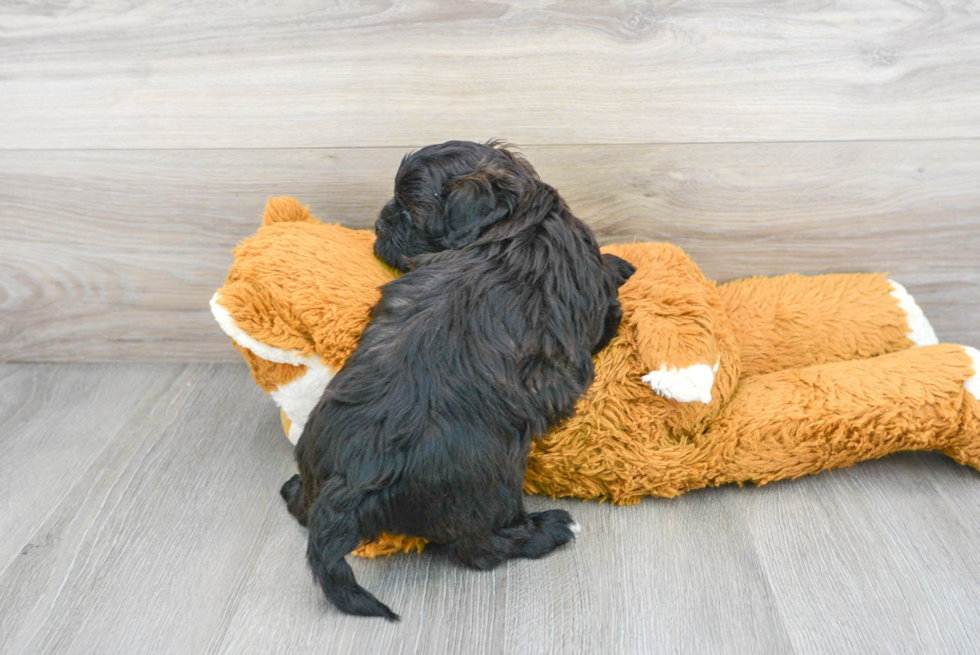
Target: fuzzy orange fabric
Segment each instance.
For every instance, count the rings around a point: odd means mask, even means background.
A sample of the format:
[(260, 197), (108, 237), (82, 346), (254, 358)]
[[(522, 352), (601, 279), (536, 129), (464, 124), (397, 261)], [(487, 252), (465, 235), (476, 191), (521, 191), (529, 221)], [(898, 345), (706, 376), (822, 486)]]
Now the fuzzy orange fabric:
[[(844, 466), (902, 450), (935, 450), (980, 469), (980, 376), (977, 351), (950, 343), (912, 347), (910, 320), (883, 274), (759, 277), (716, 285), (677, 247), (660, 243), (637, 243), (603, 248), (631, 262), (638, 271), (620, 290), (624, 316), (618, 335), (595, 359), (596, 380), (576, 406), (576, 415), (532, 446), (525, 481), (525, 492), (633, 504), (645, 496), (674, 496), (693, 489), (732, 482), (761, 484)], [(355, 348), (381, 286), (398, 275), (372, 255), (373, 234), (320, 223), (294, 199), (274, 198), (268, 204), (263, 228), (237, 248), (228, 280), (211, 301), (215, 315), (247, 360), (257, 383), (283, 405), (283, 428), (292, 436), (291, 421), (306, 421), (301, 409), (318, 399), (323, 389), (310, 367), (336, 371)], [(356, 552), (367, 556), (422, 549), (423, 540), (387, 535)]]
[[(288, 199), (271, 199), (266, 210), (266, 218), (259, 234), (239, 245), (233, 252), (235, 261), (220, 292), (222, 305), (233, 317), (239, 327), (258, 341), (306, 356), (318, 355), (328, 367), (339, 368), (356, 347), (369, 310), (380, 298), (379, 287), (396, 277), (397, 272), (373, 257), (374, 234), (321, 223), (295, 202)], [(331, 275), (319, 275), (318, 271), (330, 271)]]

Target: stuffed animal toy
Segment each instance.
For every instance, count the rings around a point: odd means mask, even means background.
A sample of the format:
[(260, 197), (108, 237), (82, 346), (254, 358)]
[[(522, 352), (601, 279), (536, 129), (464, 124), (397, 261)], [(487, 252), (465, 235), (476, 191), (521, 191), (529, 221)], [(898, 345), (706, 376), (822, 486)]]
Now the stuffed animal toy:
[[(663, 243), (635, 243), (602, 248), (633, 263), (637, 271), (619, 291), (624, 316), (617, 337), (595, 357), (595, 382), (577, 404), (575, 416), (532, 445), (525, 481), (525, 492), (633, 504), (645, 496), (674, 496), (694, 489), (733, 482), (763, 484), (845, 466), (904, 450), (936, 450), (974, 468), (980, 468), (980, 354), (975, 348), (939, 343), (920, 309), (901, 286), (878, 274), (759, 277), (716, 285), (679, 248)], [(322, 223), (292, 198), (272, 198), (266, 207), (263, 227), (237, 247), (227, 280), (210, 301), (213, 315), (247, 361), (256, 381), (280, 406), (284, 429), (293, 444), (331, 377), (354, 350), (382, 286), (399, 275), (373, 255), (373, 233)], [(387, 535), (357, 551), (366, 556), (421, 549), (423, 540)]]

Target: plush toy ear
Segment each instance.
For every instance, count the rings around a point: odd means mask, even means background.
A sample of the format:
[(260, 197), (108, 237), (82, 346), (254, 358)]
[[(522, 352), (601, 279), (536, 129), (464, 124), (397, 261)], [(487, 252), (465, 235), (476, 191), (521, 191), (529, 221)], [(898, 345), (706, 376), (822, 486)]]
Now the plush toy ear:
[(442, 202), (445, 230), (441, 244), (448, 249), (456, 249), (474, 241), (485, 230), (513, 213), (525, 186), (524, 182), (508, 171), (491, 168), (482, 168), (473, 173), (453, 178), (447, 181), (442, 190)]
[(302, 222), (319, 223), (319, 220), (310, 214), (308, 206), (304, 206), (294, 199), (290, 197), (283, 196), (281, 197), (270, 197), (265, 208), (263, 220), (263, 225), (271, 225), (276, 223), (291, 222)]

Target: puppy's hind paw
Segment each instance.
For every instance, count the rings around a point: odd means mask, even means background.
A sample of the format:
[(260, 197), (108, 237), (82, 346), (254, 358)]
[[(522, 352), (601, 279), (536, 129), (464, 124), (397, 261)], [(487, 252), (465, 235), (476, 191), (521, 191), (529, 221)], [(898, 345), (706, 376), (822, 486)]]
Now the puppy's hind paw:
[(575, 539), (575, 535), (578, 530), (578, 525), (566, 510), (550, 510), (543, 512), (528, 514), (528, 522), (530, 533), (527, 539), (520, 547), (517, 552), (517, 557), (536, 558), (544, 556), (564, 544)]
[(303, 527), (307, 526), (308, 520), (306, 502), (306, 498), (303, 492), (301, 477), (297, 474), (284, 483), (280, 491), (280, 494), (286, 503), (289, 511)]
[(302, 492), (302, 484), (300, 476), (297, 474), (292, 477), (281, 487), (280, 494), (284, 501), (288, 504), (294, 499), (296, 495)]

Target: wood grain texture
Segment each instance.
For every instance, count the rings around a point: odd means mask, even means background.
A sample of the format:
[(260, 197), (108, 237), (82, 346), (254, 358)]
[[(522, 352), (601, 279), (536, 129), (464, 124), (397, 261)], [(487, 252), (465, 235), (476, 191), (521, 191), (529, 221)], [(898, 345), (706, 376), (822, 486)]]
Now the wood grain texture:
[[(277, 433), (276, 417), (242, 366), (191, 366), (181, 368), (164, 391), (150, 397), (105, 444), (99, 455), (31, 538), (31, 546), (16, 557), (0, 578), (0, 650), (5, 653), (202, 653), (208, 644), (221, 639), (241, 585), (246, 581), (270, 526), (269, 519), (282, 510), (277, 491), (288, 470), (289, 447)], [(9, 502), (16, 507), (23, 499), (16, 489)], [(132, 376), (133, 367), (117, 368), (121, 377)], [(113, 399), (106, 394), (98, 400), (111, 406)]]
[(56, 508), (105, 447), (140, 407), (145, 396), (157, 394), (172, 383), (179, 366), (134, 366), (123, 369), (104, 364), (80, 365), (71, 367), (16, 365), (0, 365), (0, 499), (17, 499), (16, 503), (0, 503), (0, 572), (25, 549), (34, 548), (27, 540)]
[(975, 3), (952, 0), (841, 0), (829, 3), (799, 0), (773, 5), (765, 0), (668, 2), (430, 2), (250, 3), (236, 6), (170, 1), (147, 3), (5, 3), (0, 10), (0, 148), (360, 147), (421, 144), (455, 138), (505, 137), (524, 144), (718, 142), (980, 137), (980, 14)]
[[(696, 495), (677, 501), (652, 501), (632, 508), (530, 497), (527, 504), (532, 510), (566, 507), (584, 527), (581, 536), (569, 546), (539, 561), (512, 561), (487, 574), (453, 567), (442, 555), (399, 556), (384, 560), (352, 560), (359, 582), (402, 614), (401, 623), (370, 626), (367, 620), (336, 615), (309, 582), (303, 559), (305, 541), (301, 530), (286, 527), (268, 541), (222, 646), (222, 653), (289, 653), (329, 651), (333, 653), (567, 653), (732, 652), (787, 652), (792, 648), (760, 566), (743, 515), (734, 496), (724, 494)], [(270, 594), (270, 587), (290, 586), (290, 593)]]
[[(728, 486), (627, 507), (528, 497), (531, 510), (564, 506), (584, 526), (578, 540), (543, 560), (510, 562), (490, 573), (453, 567), (440, 553), (351, 561), (360, 582), (404, 615), (400, 624), (342, 616), (327, 604), (305, 569), (305, 531), (288, 515), (276, 491), (295, 468), (270, 402), (254, 387), (243, 365), (0, 365), (0, 390), (18, 389), (0, 403), (0, 454), (19, 462), (36, 447), (18, 434), (38, 434), (57, 420), (56, 411), (33, 408), (78, 405), (80, 395), (72, 380), (99, 378), (85, 400), (93, 417), (113, 414), (122, 384), (142, 398), (113, 431), (81, 419), (72, 430), (52, 431), (47, 447), (71, 453), (75, 443), (101, 444), (82, 465), (66, 456), (49, 462), (52, 475), (84, 469), (52, 503), (50, 514), (25, 537), (31, 549), (0, 541), (0, 653), (158, 654), (163, 653), (402, 653), (543, 654), (686, 652), (707, 653), (972, 652), (980, 610), (977, 572), (980, 568), (980, 474), (935, 454), (902, 454), (848, 469), (759, 488)], [(29, 486), (0, 486), (0, 505), (16, 514), (36, 501)], [(36, 388), (42, 400), (23, 401), (25, 388)]]
[[(826, 474), (749, 490), (741, 496), (759, 555), (796, 652), (928, 653), (943, 652), (973, 652), (976, 648), (976, 626), (980, 624), (980, 553), (977, 549), (980, 502), (980, 475), (938, 455), (908, 453)], [(955, 499), (962, 493), (967, 501)]]
[[(233, 245), (256, 230), (268, 195), (292, 195), (308, 203), (318, 216), (355, 227), (369, 227), (388, 196), (403, 148), (325, 150), (88, 151), (0, 153), (0, 361), (235, 361), (238, 356), (211, 319), (206, 302), (224, 279)], [(687, 250), (710, 278), (724, 280), (759, 274), (888, 271), (917, 297), (943, 340), (980, 344), (980, 141), (935, 142), (526, 147), (525, 152), (545, 180), (555, 185), (603, 241), (668, 240)]]

